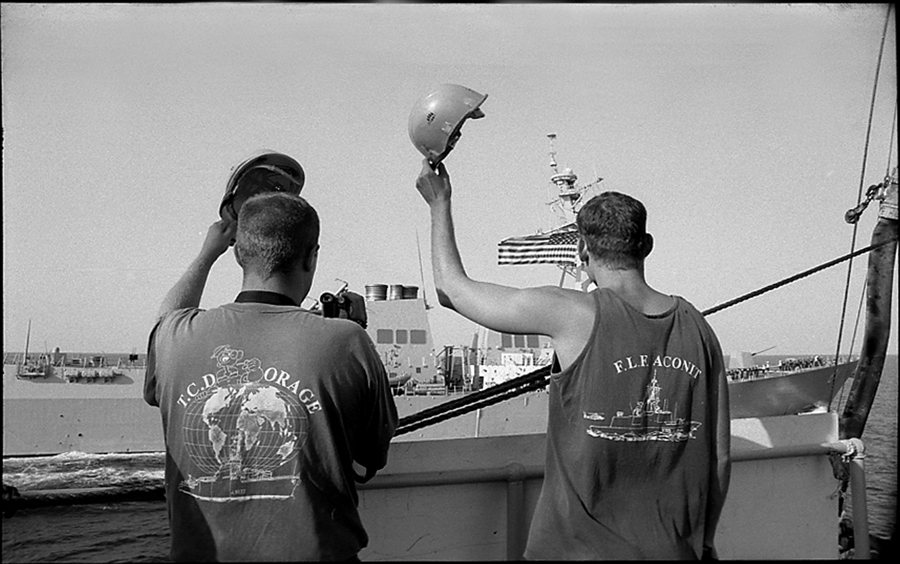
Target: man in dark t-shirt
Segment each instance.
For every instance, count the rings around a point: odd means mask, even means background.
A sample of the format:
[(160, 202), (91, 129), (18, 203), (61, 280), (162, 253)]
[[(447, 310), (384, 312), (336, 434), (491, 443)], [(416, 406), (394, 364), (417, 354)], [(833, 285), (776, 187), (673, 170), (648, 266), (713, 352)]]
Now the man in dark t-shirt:
[[(386, 465), (389, 444), (397, 424), (397, 413), (383, 365), (367, 333), (351, 319), (364, 319), (364, 302), (355, 295), (350, 319), (327, 319), (298, 307), (311, 287), (317, 264), (319, 226), (316, 211), (299, 195), (277, 192), (253, 196), (240, 207), (237, 224), (227, 217), (211, 226), (200, 254), (164, 299), (159, 319), (150, 336), (144, 399), (161, 410), (166, 446), (166, 494), (171, 532), (172, 558), (178, 561), (336, 561), (356, 558), (369, 539), (358, 514), (355, 463), (365, 468), (368, 476)], [(210, 267), (232, 242), (243, 273), (243, 287), (234, 302), (208, 310), (198, 309), (199, 301)]]
[(645, 282), (644, 261), (654, 242), (646, 230), (646, 211), (640, 202), (624, 194), (609, 191), (592, 198), (578, 211), (579, 253), (584, 271), (597, 288), (590, 293), (554, 287), (514, 288), (472, 280), (463, 269), (453, 231), (450, 181), (443, 163), (435, 171), (426, 159), (416, 185), (431, 210), (433, 275), (440, 303), (495, 332), (548, 335), (553, 339), (555, 355), (551, 372), (545, 477), (531, 526), (525, 556), (530, 559), (693, 559), (716, 556), (714, 536), (730, 480), (730, 421), (725, 367), (717, 338), (701, 314), (683, 298), (660, 293)]

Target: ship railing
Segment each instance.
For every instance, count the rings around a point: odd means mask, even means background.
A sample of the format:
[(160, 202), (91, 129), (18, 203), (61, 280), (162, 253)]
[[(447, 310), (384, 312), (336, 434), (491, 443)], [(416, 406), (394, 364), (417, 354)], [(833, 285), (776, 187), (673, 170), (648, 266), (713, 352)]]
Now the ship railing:
[[(545, 434), (394, 442), (387, 467), (368, 483), (360, 486), (360, 512), (370, 537), (370, 546), (360, 553), (361, 560), (515, 560), (522, 559), (529, 529), (544, 478)], [(839, 557), (838, 539), (841, 531), (832, 455), (850, 462), (849, 480), (856, 558), (870, 558), (868, 519), (865, 493), (864, 446), (860, 440), (837, 441), (837, 416), (833, 413), (735, 420), (732, 426), (732, 480), (715, 543), (722, 559), (826, 559)]]
[(146, 369), (146, 363), (144, 359), (138, 359), (132, 360), (126, 359), (119, 357), (116, 364), (116, 368), (127, 369)]
[[(387, 466), (368, 483), (360, 485), (360, 516), (369, 534), (370, 544), (359, 555), (362, 560), (521, 560), (544, 477), (545, 434), (528, 434), (456, 439), (438, 439), (392, 443)], [(732, 479), (715, 539), (720, 559), (830, 559), (840, 557), (838, 540), (841, 533), (835, 484), (839, 480), (832, 457), (848, 462), (855, 558), (870, 558), (863, 443), (856, 439), (838, 441), (838, 421), (835, 412), (811, 415), (745, 419), (732, 421)], [(164, 500), (164, 483), (160, 477), (157, 484), (128, 491), (113, 487), (78, 490), (21, 491), (17, 506), (22, 508), (77, 503), (109, 503), (142, 499)]]
[(418, 395), (447, 395), (447, 386), (444, 384), (435, 384), (423, 383), (419, 382), (413, 389), (413, 394)]

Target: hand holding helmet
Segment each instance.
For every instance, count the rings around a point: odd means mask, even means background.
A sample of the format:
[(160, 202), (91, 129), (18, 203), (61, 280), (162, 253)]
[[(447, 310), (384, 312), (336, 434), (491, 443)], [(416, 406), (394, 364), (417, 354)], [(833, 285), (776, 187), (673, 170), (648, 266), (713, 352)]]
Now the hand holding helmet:
[(237, 222), (226, 219), (220, 219), (209, 226), (201, 251), (202, 256), (214, 261), (226, 251), (235, 241), (235, 237)]
[(443, 163), (438, 163), (436, 169), (432, 167), (428, 159), (423, 159), (423, 164), (422, 169), (416, 181), (416, 187), (429, 206), (439, 202), (449, 201), (452, 193), (452, 188), (449, 176)]

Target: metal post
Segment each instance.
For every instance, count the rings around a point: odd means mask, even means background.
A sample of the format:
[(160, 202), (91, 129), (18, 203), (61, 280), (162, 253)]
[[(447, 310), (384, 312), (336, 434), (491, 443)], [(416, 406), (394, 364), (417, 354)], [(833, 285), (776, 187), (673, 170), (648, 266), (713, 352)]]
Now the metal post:
[(866, 494), (865, 463), (865, 455), (863, 443), (857, 439), (851, 439), (857, 448), (855, 455), (849, 464), (853, 517), (854, 543), (854, 559), (871, 559)]
[(524, 515), (525, 511), (524, 486), (525, 469), (520, 463), (509, 464), (509, 473), (507, 485), (507, 560), (522, 560), (524, 553), (526, 536)]

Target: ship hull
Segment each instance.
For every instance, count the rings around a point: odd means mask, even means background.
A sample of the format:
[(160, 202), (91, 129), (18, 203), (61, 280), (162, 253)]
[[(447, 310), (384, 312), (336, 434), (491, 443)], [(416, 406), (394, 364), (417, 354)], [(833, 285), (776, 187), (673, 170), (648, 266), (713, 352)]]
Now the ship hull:
[(3, 456), (13, 456), (54, 454), (62, 452), (104, 453), (115, 452), (154, 452), (164, 450), (161, 420), (159, 411), (137, 398), (61, 398), (47, 399), (29, 398), (3, 399)]
[[(856, 367), (858, 361), (853, 361), (848, 363), (789, 373), (783, 375), (746, 380), (733, 381), (729, 383), (729, 394), (732, 419), (777, 416), (801, 413), (827, 407), (829, 403), (839, 392)], [(832, 384), (832, 375), (836, 376)]]
[[(159, 410), (146, 404), (142, 397), (143, 369), (132, 369), (116, 380), (125, 384), (67, 384), (61, 379), (41, 378), (30, 381), (15, 378), (15, 365), (4, 365), (3, 405), (3, 457), (55, 454), (70, 451), (90, 453), (131, 452), (158, 452), (164, 450), (162, 426)], [(775, 416), (802, 412), (827, 404), (832, 385), (828, 382), (833, 366), (779, 377), (731, 382), (729, 386), (732, 418)], [(395, 441), (513, 435), (545, 432), (548, 404), (546, 392), (532, 392), (518, 397), (398, 436)], [(396, 396), (398, 414), (402, 418), (435, 406), (459, 396), (410, 396)], [(836, 395), (855, 367), (855, 362), (839, 366), (834, 390)]]

